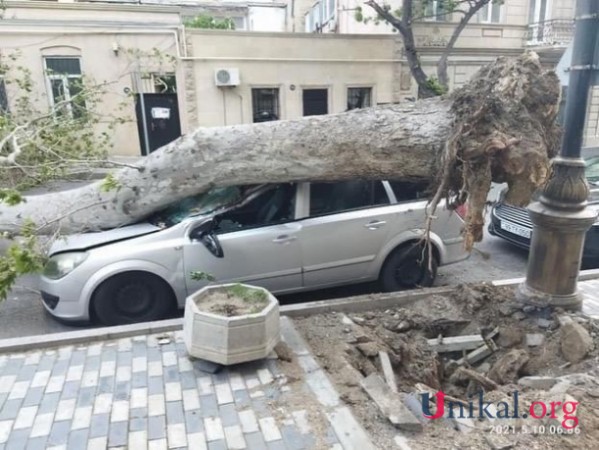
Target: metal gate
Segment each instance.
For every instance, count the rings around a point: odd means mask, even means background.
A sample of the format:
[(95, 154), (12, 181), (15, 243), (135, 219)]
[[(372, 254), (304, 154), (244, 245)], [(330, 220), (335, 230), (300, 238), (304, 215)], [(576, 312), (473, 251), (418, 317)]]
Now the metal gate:
[(142, 148), (142, 154), (146, 155), (171, 142), (181, 136), (180, 120), (178, 102), (178, 98), (176, 93), (152, 93), (148, 94), (135, 94), (136, 110), (137, 121), (139, 136)]

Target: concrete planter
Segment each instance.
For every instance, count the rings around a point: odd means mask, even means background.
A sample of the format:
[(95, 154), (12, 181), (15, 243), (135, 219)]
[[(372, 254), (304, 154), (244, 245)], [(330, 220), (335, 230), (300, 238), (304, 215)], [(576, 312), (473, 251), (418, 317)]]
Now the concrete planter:
[(259, 287), (244, 285), (249, 288), (261, 290), (268, 294), (268, 305), (260, 312), (229, 317), (201, 310), (198, 306), (212, 294), (216, 292), (223, 292), (230, 284), (206, 286), (188, 297), (186, 301), (183, 329), (185, 345), (190, 356), (220, 364), (229, 365), (265, 358), (273, 349), (280, 339), (279, 306), (278, 300), (267, 290)]

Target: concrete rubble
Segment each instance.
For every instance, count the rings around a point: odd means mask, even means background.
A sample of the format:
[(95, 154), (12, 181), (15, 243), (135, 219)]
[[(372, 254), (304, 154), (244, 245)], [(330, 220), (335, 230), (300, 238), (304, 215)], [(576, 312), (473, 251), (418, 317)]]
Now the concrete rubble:
[(561, 350), (563, 355), (569, 362), (574, 363), (582, 361), (585, 357), (593, 348), (593, 340), (588, 331), (581, 325), (575, 322), (567, 322), (561, 328)]
[[(333, 359), (341, 353), (361, 379), (359, 386), (388, 423), (401, 430), (428, 436), (441, 433), (427, 430), (439, 427), (452, 430), (472, 440), (474, 435), (484, 440), (476, 448), (508, 449), (513, 448), (530, 448), (528, 438), (520, 436), (480, 434), (500, 425), (514, 428), (546, 426), (561, 427), (569, 414), (560, 409), (549, 413), (549, 419), (538, 420), (533, 417), (506, 420), (501, 414), (500, 402), (512, 404), (514, 392), (518, 392), (521, 404), (543, 401), (588, 405), (588, 399), (599, 399), (599, 357), (594, 339), (599, 331), (593, 319), (560, 311), (552, 312), (536, 307), (518, 307), (512, 301), (512, 292), (503, 293), (505, 300), (489, 301), (494, 292), (487, 287), (471, 288), (463, 289), (458, 296), (438, 297), (404, 307), (367, 311), (350, 315), (352, 323), (336, 318), (338, 325), (329, 324), (326, 317), (322, 318), (328, 336), (334, 340), (335, 334), (330, 328), (349, 327), (340, 334), (349, 334), (343, 353), (332, 349), (323, 353), (324, 363), (334, 369)], [(440, 407), (436, 395), (439, 391), (444, 394), (445, 414), (441, 422), (424, 417), (423, 400), (428, 399), (431, 415)], [(478, 395), (482, 395), (487, 403), (479, 414)], [(358, 396), (350, 396), (356, 408), (364, 404)], [(584, 419), (590, 426), (591, 416), (587, 414)], [(458, 413), (462, 410), (472, 412), (466, 415)], [(588, 367), (595, 367), (595, 372), (590, 373)], [(450, 408), (455, 414), (447, 415)]]

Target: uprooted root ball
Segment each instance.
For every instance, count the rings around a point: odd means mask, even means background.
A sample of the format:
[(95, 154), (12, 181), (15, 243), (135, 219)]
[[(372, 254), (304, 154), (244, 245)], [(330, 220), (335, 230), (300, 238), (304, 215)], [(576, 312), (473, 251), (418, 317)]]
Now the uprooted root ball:
[(499, 58), (495, 63), (482, 68), (469, 83), (452, 94), (452, 111), (455, 115), (452, 134), (447, 142), (442, 163), (443, 169), (437, 193), (431, 204), (432, 215), (440, 199), (445, 197), (453, 208), (467, 201), (468, 209), (464, 233), (467, 249), (471, 250), (474, 243), (482, 240), (486, 200), (492, 182), (508, 184), (509, 189), (505, 200), (509, 203), (522, 206), (528, 203), (534, 191), (543, 185), (549, 174), (550, 160), (557, 152), (560, 136), (560, 128), (556, 121), (560, 96), (560, 84), (556, 72), (544, 70), (536, 53), (527, 52), (516, 59)]

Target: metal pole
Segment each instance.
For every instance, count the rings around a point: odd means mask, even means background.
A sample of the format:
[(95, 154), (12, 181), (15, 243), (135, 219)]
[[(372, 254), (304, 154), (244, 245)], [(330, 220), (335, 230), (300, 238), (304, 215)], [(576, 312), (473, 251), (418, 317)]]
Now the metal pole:
[(595, 61), (596, 49), (599, 33), (599, 0), (579, 0), (577, 6), (577, 13), (572, 58), (569, 77), (568, 94), (566, 101), (564, 129), (561, 152), (561, 156), (578, 158), (581, 152), (589, 94), (594, 67), (599, 61)]
[(586, 207), (589, 191), (585, 176), (585, 163), (581, 155), (588, 100), (592, 76), (598, 62), (594, 60), (599, 33), (599, 0), (578, 0), (576, 11), (576, 22), (571, 69), (566, 107), (561, 154), (553, 162), (553, 170), (538, 202), (532, 203), (528, 208), (533, 227), (532, 239), (526, 280), (519, 288), (517, 296), (522, 303), (543, 307), (548, 306), (581, 309), (582, 299), (577, 286), (585, 235), (598, 215)]
[(140, 104), (142, 119), (142, 126), (144, 142), (142, 144), (142, 155), (145, 156), (149, 155), (150, 151), (149, 144), (149, 137), (147, 127), (147, 121), (143, 89), (143, 86), (141, 82), (141, 70), (138, 62), (137, 66), (137, 70), (135, 76), (136, 91), (138, 92), (140, 100)]

